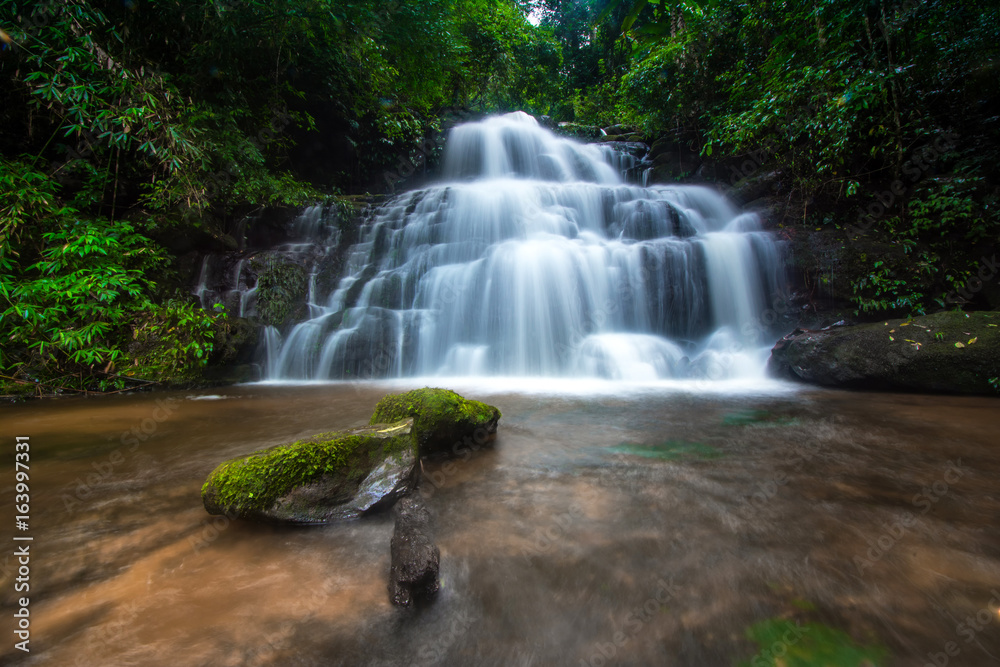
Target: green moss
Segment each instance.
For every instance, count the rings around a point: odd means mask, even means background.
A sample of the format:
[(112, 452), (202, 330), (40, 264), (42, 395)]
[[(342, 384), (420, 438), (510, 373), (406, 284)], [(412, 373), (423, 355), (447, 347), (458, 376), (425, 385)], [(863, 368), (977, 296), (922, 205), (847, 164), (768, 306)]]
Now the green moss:
[(384, 396), (378, 403), (371, 419), (370, 424), (393, 422), (410, 417), (414, 418), (414, 432), (421, 447), (421, 455), (444, 450), (474, 435), (477, 429), (485, 429), (490, 433), (494, 431), (501, 414), (497, 408), (475, 400), (468, 400), (451, 390), (436, 388), (422, 388), (402, 394)]
[(0, 398), (18, 400), (30, 398), (41, 394), (43, 389), (40, 385), (26, 380), (21, 382), (0, 378)]
[[(747, 637), (759, 645), (759, 653), (750, 661), (741, 662), (741, 666), (760, 665), (791, 667), (812, 667), (818, 665), (833, 667), (867, 667), (884, 663), (888, 651), (879, 646), (867, 646), (858, 644), (846, 633), (819, 623), (800, 624), (784, 619), (768, 619), (754, 625), (746, 631)], [(779, 646), (784, 647), (780, 656), (776, 656), (771, 650)]]
[(336, 432), (319, 434), (310, 438), (257, 451), (247, 456), (223, 462), (209, 476), (202, 488), (202, 495), (212, 494), (215, 504), (239, 515), (265, 510), (294, 489), (307, 484), (325, 475), (334, 475), (342, 478), (346, 488), (356, 487), (379, 461), (391, 455), (399, 458), (404, 450), (415, 445), (408, 429), (397, 437), (385, 438), (392, 429), (404, 429), (407, 423), (394, 423), (376, 431), (372, 429), (358, 429), (362, 433)]
[(308, 273), (302, 266), (273, 255), (267, 255), (262, 258), (254, 259), (250, 265), (258, 271), (256, 299), (257, 316), (262, 323), (279, 327), (303, 313), (308, 289)]
[(390, 456), (402, 461), (404, 454), (415, 458), (418, 454), (440, 452), (473, 436), (480, 443), (495, 430), (501, 411), (477, 401), (468, 401), (450, 390), (425, 388), (404, 394), (384, 397), (377, 406), (370, 426), (343, 432), (324, 433), (302, 440), (269, 448), (220, 464), (209, 476), (202, 488), (202, 496), (209, 511), (246, 516), (266, 512), (294, 490), (321, 479), (333, 498), (350, 499), (366, 476), (381, 462)]

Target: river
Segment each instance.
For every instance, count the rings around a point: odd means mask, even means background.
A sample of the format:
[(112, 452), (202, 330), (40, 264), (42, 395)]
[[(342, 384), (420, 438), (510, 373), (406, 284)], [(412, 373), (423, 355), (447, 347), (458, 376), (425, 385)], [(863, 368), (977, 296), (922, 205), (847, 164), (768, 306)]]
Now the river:
[[(14, 650), (10, 632), (0, 649), (2, 664), (139, 666), (178, 665), (726, 665), (816, 649), (849, 635), (853, 647), (882, 647), (888, 656), (879, 665), (993, 664), (999, 654), (1000, 559), (996, 399), (813, 390), (768, 382), (759, 387), (552, 382), (548, 385), (465, 379), (442, 385), (498, 406), (504, 412), (495, 445), (450, 463), (425, 464), (422, 487), (441, 552), (442, 591), (430, 605), (395, 609), (386, 592), (392, 519), (386, 515), (339, 525), (292, 529), (210, 517), (201, 505), (200, 484), (220, 460), (315, 432), (364, 424), (381, 394), (424, 384), (420, 380), (287, 386), (245, 385), (213, 390), (41, 401), (1, 407), (6, 442), (0, 476), (2, 526), (14, 526), (14, 435), (31, 437), (31, 653)], [(10, 547), (1, 556), (0, 600), (6, 628), (16, 607), (16, 564)], [(779, 641), (751, 641), (748, 631), (770, 620), (801, 629)]]

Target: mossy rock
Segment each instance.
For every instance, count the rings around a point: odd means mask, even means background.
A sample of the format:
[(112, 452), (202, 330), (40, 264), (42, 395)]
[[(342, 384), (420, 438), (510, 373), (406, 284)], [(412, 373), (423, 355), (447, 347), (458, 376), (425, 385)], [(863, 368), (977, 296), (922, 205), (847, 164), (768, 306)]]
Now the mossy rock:
[(932, 315), (903, 319), (894, 319), (859, 325), (835, 327), (817, 331), (797, 330), (778, 343), (772, 351), (769, 368), (775, 375), (827, 386), (838, 387), (966, 394), (997, 395), (996, 380), (1000, 374), (1000, 312), (943, 312)]
[(307, 311), (306, 301), (308, 293), (309, 277), (308, 271), (302, 266), (278, 256), (268, 254), (252, 260), (251, 265), (258, 272), (256, 298), (257, 319), (262, 323), (280, 328), (289, 323), (303, 318)]
[(354, 518), (388, 507), (415, 488), (418, 454), (412, 419), (402, 419), (344, 431), (319, 434), (307, 439), (279, 445), (223, 462), (209, 476), (202, 488), (202, 497), (207, 512), (246, 519), (305, 524), (315, 524)]
[(418, 441), (420, 456), (452, 456), (460, 454), (473, 443), (480, 446), (494, 437), (501, 414), (497, 408), (478, 401), (468, 400), (451, 390), (432, 388), (423, 388), (400, 394), (385, 396), (378, 402), (370, 423), (391, 422), (411, 417), (414, 421), (413, 430)]

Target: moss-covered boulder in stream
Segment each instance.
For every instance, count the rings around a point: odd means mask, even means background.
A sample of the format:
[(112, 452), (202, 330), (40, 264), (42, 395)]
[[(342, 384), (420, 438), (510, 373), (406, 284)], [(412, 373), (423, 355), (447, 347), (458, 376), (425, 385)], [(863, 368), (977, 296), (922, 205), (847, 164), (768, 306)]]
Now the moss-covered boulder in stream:
[(797, 330), (780, 341), (772, 351), (769, 368), (774, 375), (834, 387), (968, 394), (997, 394), (996, 381), (1000, 373), (1000, 312), (942, 312), (933, 315), (904, 319), (885, 320), (868, 324), (832, 327), (821, 330)]
[(472, 443), (480, 446), (494, 437), (501, 414), (497, 408), (475, 400), (468, 400), (451, 390), (432, 388), (423, 388), (400, 394), (384, 396), (378, 403), (371, 419), (371, 424), (395, 421), (412, 417), (414, 421), (414, 433), (419, 443), (419, 448), (421, 456), (453, 456), (459, 454)]
[(304, 440), (279, 445), (224, 462), (211, 473), (202, 488), (202, 497), (207, 512), (247, 519), (305, 524), (314, 524), (358, 517), (389, 506), (416, 487), (418, 454), (412, 419), (402, 419), (339, 432), (323, 433)]

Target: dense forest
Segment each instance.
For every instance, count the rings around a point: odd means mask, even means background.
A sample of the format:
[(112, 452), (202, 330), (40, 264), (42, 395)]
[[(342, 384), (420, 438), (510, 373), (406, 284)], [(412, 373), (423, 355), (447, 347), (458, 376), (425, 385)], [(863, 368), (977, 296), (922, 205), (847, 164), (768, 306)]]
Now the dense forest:
[(803, 305), (869, 317), (1000, 307), (995, 255), (1000, 229), (997, 213), (1000, 153), (1000, 17), (997, 3), (935, 0), (693, 0), (679, 3), (662, 0), (168, 0), (0, 0), (0, 75), (5, 93), (0, 116), (0, 391), (116, 391), (152, 382), (193, 380), (204, 365), (220, 361), (237, 324), (224, 310), (203, 310), (190, 295), (190, 273), (178, 259), (194, 250), (233, 247), (249, 216), (262, 210), (323, 202), (348, 208), (354, 195), (398, 191), (414, 173), (433, 170), (440, 151), (440, 134), (461, 119), (521, 109), (583, 138), (606, 134), (665, 146), (662, 174), (684, 181), (719, 183), (740, 202), (768, 211), (769, 226), (792, 243)]

